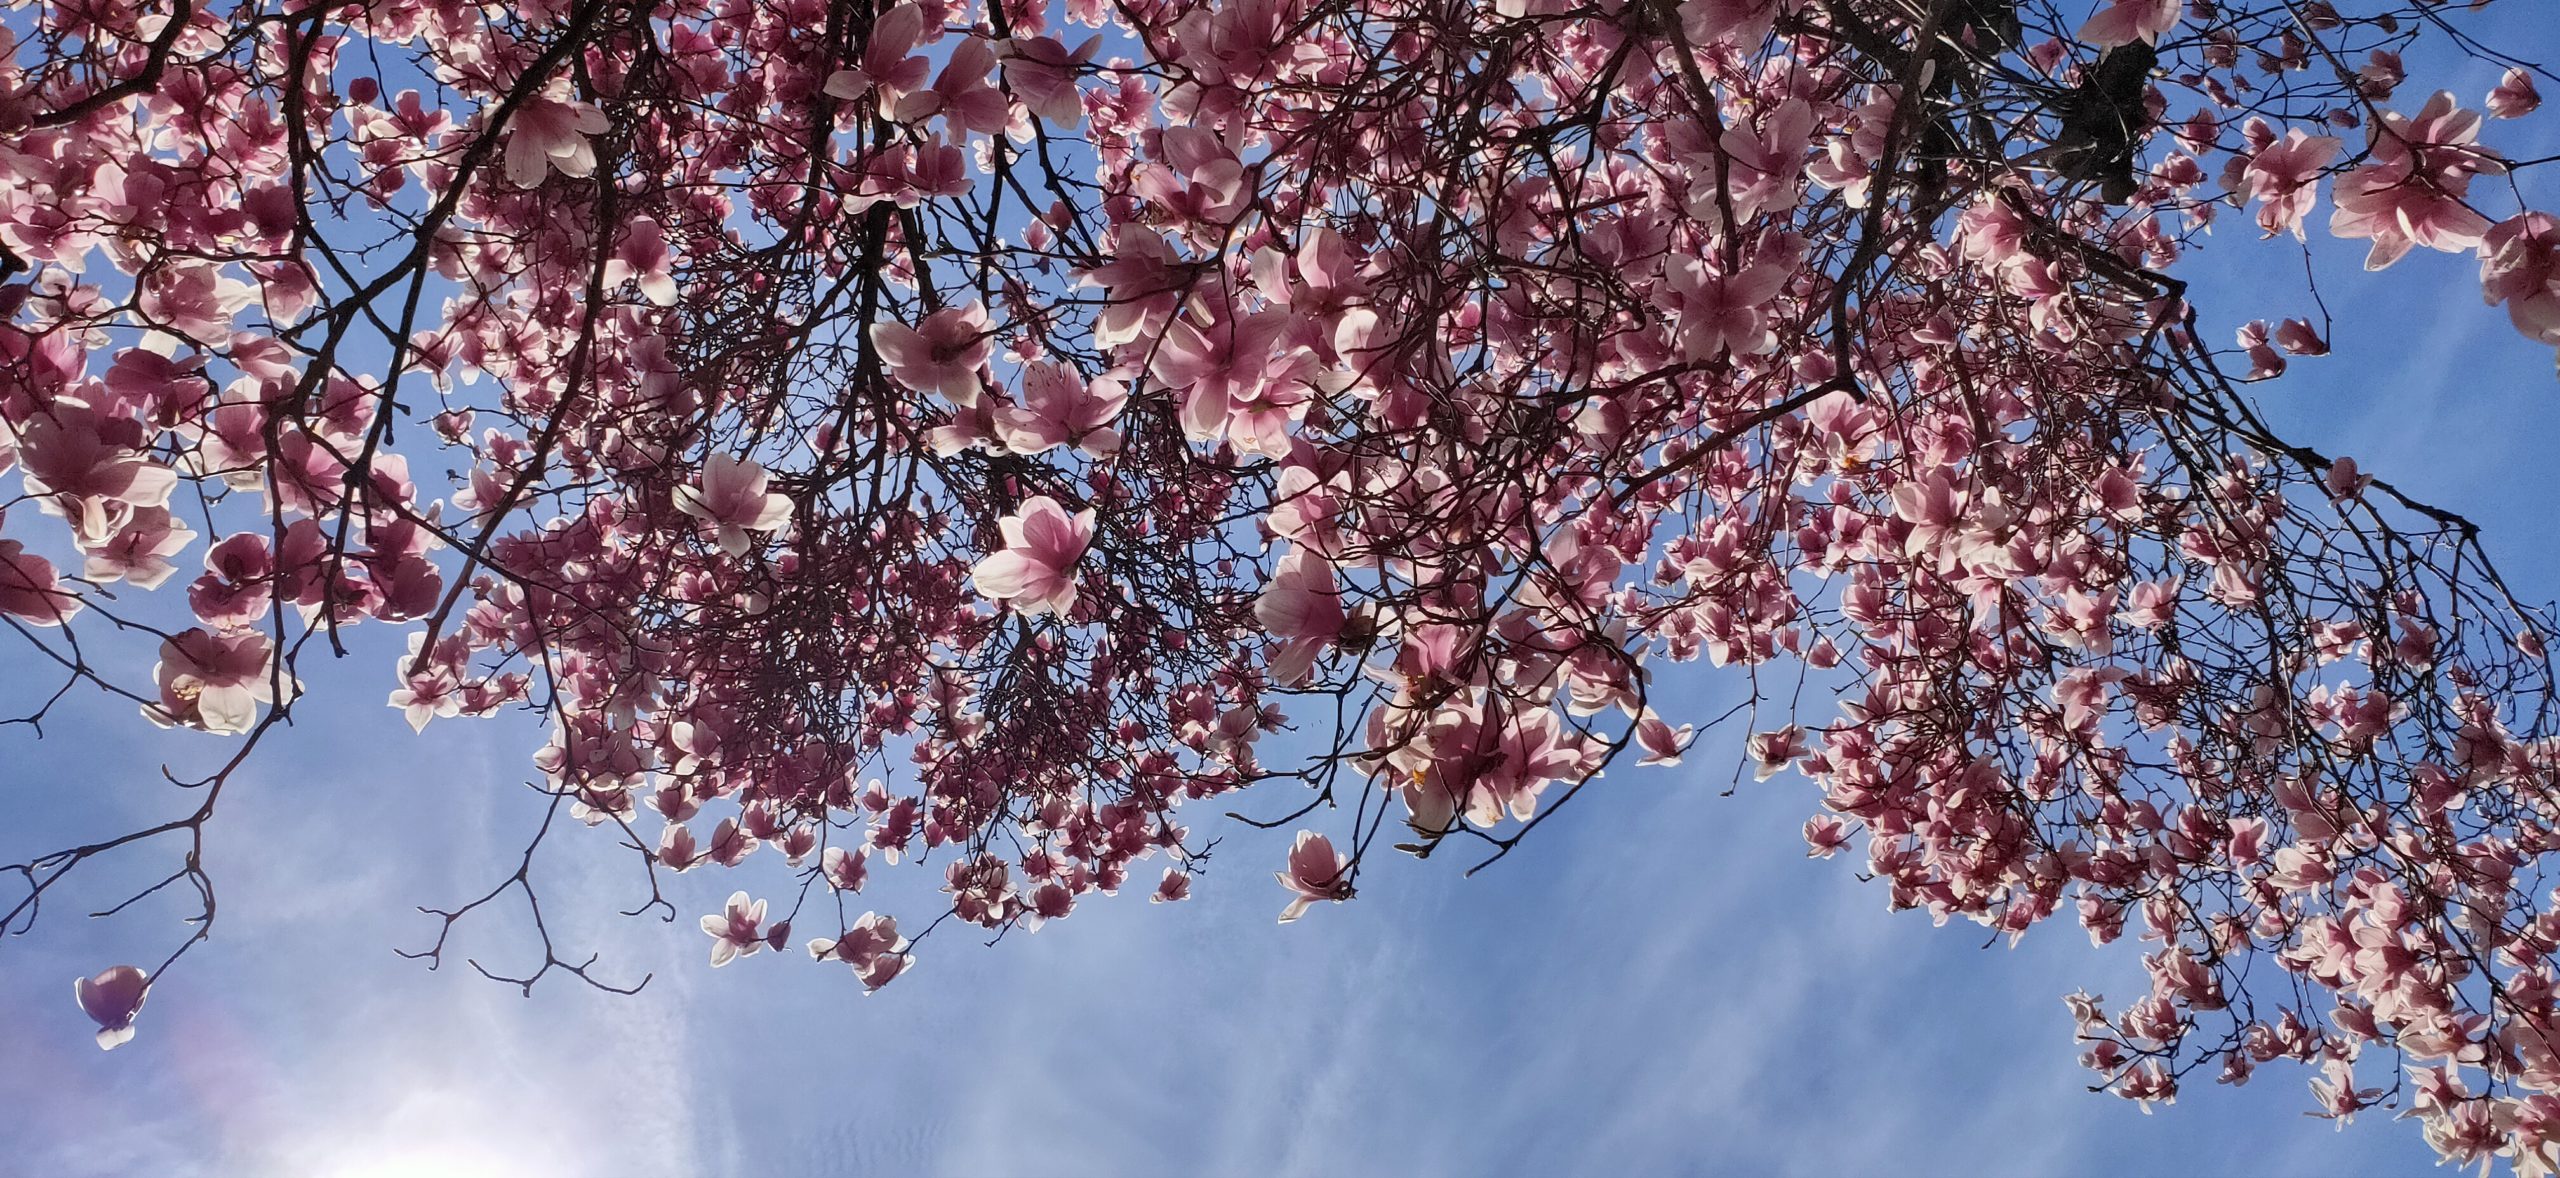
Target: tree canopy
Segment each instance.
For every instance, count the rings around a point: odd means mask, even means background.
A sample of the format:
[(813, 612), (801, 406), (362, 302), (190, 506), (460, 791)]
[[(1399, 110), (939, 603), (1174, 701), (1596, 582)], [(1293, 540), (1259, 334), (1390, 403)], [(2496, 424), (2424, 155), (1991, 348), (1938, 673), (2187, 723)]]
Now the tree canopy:
[[(26, 725), (72, 690), (124, 695), (147, 722), (213, 733), (204, 765), (172, 767), (168, 820), (14, 865), (0, 929), (29, 933), (48, 889), (99, 857), (163, 855), (203, 911), (166, 960), (83, 978), (77, 998), (114, 1046), (162, 975), (213, 928), (215, 883), (196, 853), (226, 787), (302, 696), (297, 668), (362, 623), (407, 631), (389, 700), (414, 727), (528, 709), (549, 726), (528, 770), (562, 832), (622, 843), (656, 910), (663, 873), (748, 868), (725, 910), (701, 917), (714, 965), (793, 942), (873, 989), (899, 978), (937, 927), (1032, 928), (1124, 888), (1183, 900), (1225, 815), (1301, 833), (1278, 873), (1293, 920), (1404, 854), (1477, 866), (1508, 854), (1610, 765), (1676, 763), (1705, 726), (1742, 726), (1754, 772), (1817, 784), (1810, 853), (1858, 860), (1893, 904), (2017, 937), (2063, 914), (2101, 943), (2134, 934), (2152, 987), (2126, 1004), (2072, 997), (2092, 1086), (2145, 1103), (2284, 1059), (2308, 1067), (2320, 1116), (2403, 1103), (2446, 1159), (2560, 1170), (2560, 757), (2546, 617), (2508, 590), (2466, 519), (2273, 431), (2242, 388), (2327, 349), (2318, 314), (2206, 339), (2179, 264), (2210, 231), (2368, 241), (2373, 271), (2418, 248), (2477, 256), (2484, 298), (2530, 340), (2560, 346), (2560, 233), (2485, 120), (2529, 116), (2549, 73), (2465, 32), (2467, 12), (2432, 0), (1065, 0), (538, 0), (529, 4), (38, 1), (0, 19), (0, 458), (0, 617), (48, 679)], [(1751, 683), (1747, 708), (1697, 716), (1654, 686), (1653, 666), (1701, 658)], [(858, 910), (872, 870), (939, 871), (945, 903), (900, 915)], [(2402, 56), (2503, 69), (2485, 98), (2409, 83)], [(613, 987), (544, 931), (540, 968)], [(523, 873), (441, 919), (534, 897)]]

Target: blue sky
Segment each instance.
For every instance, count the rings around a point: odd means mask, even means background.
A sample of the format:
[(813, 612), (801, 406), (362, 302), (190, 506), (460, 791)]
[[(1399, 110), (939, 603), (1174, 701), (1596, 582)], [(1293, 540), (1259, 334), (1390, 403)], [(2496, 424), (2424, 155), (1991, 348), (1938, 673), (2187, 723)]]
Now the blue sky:
[[(868, 998), (844, 969), (766, 953), (712, 972), (695, 920), (739, 881), (775, 881), (769, 862), (677, 880), (678, 923), (611, 916), (640, 898), (630, 869), (595, 831), (566, 830), (537, 870), (563, 953), (602, 952), (604, 977), (656, 979), (634, 998), (551, 981), (527, 998), (468, 972), (460, 955), (521, 963), (524, 933), (510, 915), (465, 926), (442, 972), (396, 957), (435, 932), (415, 908), (474, 896), (507, 873), (541, 802), (519, 786), (535, 735), (520, 723), (439, 722), (418, 738), (385, 706), (396, 634), (361, 634), (346, 662), (312, 666), (300, 723), (240, 778), (210, 836), (223, 919), (152, 998), (131, 1045), (102, 1054), (70, 999), (71, 979), (119, 962), (155, 963), (179, 935), (176, 902), (93, 923), (77, 915), (168, 859), (103, 864), (30, 936), (0, 949), (0, 1170), (29, 1174), (194, 1176), (906, 1174), (2380, 1174), (2420, 1172), (2432, 1159), (2411, 1126), (2372, 1114), (2341, 1131), (2308, 1116), (2302, 1071), (2272, 1066), (2242, 1090), (2201, 1083), (2155, 1115), (2086, 1091), (2060, 994), (2137, 988), (2133, 946), (2096, 950), (2063, 918), (2013, 948), (1885, 906), (1847, 862), (1806, 861), (1797, 832), (1817, 793), (1796, 778), (1732, 785), (1736, 733), (1706, 741), (1679, 769), (1615, 769), (1521, 854), (1469, 881), (1453, 861), (1379, 863), (1356, 901), (1275, 926), (1285, 834), (1231, 829), (1190, 903), (1147, 905), (1142, 886), (988, 950), (946, 928), (907, 979)], [(2356, 273), (2357, 249), (2317, 254), (2338, 351), (2259, 391), (2295, 435), (2485, 523), (2518, 591), (2538, 601), (2560, 594), (2550, 443), (2560, 432), (2552, 359), (2479, 302), (2472, 260), (2414, 255), (2383, 282)], [(156, 770), (205, 765), (219, 740), (148, 730), (127, 708), (83, 695), (67, 704), (44, 741), (0, 729), (0, 862), (169, 815), (181, 805)], [(2199, 290), (2229, 330), (2237, 288), (2269, 291), (2249, 315), (2307, 314), (2298, 251), (2230, 217)], [(1692, 718), (1722, 711), (1737, 678), (1674, 670), (1664, 688)], [(29, 689), (25, 657), (0, 647), (0, 698)], [(2550, 132), (2530, 123), (2491, 128), (2518, 155)], [(938, 872), (900, 868), (875, 878), (920, 887)]]
[[(914, 975), (868, 998), (843, 970), (762, 954), (713, 972), (695, 929), (598, 916), (631, 900), (627, 878), (570, 854), (544, 880), (553, 911), (616, 969), (658, 975), (636, 998), (547, 983), (529, 999), (453, 967), (434, 974), (391, 953), (433, 933), (408, 905), (450, 901), (501, 875), (531, 798), (504, 790), (522, 750), (502, 729), (440, 726), (414, 741), (393, 713), (360, 700), (324, 707), (237, 792), (214, 847), (225, 912), (220, 932), (155, 993), (131, 1045), (102, 1054), (69, 1000), (69, 979), (113, 960), (155, 959), (174, 929), (147, 919), (53, 924), (0, 966), (0, 1128), (27, 1172), (54, 1175), (690, 1174), (1893, 1173), (2402, 1173), (2428, 1158), (2407, 1128), (2369, 1119), (2340, 1133), (2301, 1115), (2305, 1090), (2279, 1069), (2243, 1090), (2200, 1089), (2155, 1116), (2083, 1091), (2059, 995), (2080, 984), (2133, 986), (2131, 956), (2099, 953), (2059, 923), (2015, 949), (1982, 949), (1978, 931), (1889, 914), (1844, 864), (1805, 861), (1795, 835), (1813, 791), (1783, 778), (1721, 798), (1730, 746), (1674, 770), (1613, 773), (1546, 844), (1468, 882), (1443, 862), (1370, 873), (1362, 899), (1277, 927), (1276, 838), (1228, 848), (1192, 903), (1154, 907), (1129, 894), (992, 949), (936, 936)], [(82, 830), (95, 809), (157, 797), (146, 776), (164, 741), (137, 741), (102, 759), (59, 739), (11, 769), (11, 789), (42, 794), (35, 822), (6, 831), (10, 846)], [(481, 926), (466, 948), (506, 961), (515, 930)], [(728, 881), (694, 876), (689, 913), (709, 910)], [(1672, 832), (1631, 853), (1626, 830)]]

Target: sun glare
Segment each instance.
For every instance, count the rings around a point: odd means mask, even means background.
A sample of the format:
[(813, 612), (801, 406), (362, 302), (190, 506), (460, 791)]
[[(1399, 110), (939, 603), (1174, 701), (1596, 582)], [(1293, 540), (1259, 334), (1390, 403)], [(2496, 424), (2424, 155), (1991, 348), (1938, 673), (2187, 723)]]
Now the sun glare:
[(489, 1148), (460, 1144), (404, 1144), (396, 1147), (371, 1149), (349, 1148), (332, 1158), (315, 1172), (315, 1178), (557, 1178), (518, 1158), (505, 1156)]

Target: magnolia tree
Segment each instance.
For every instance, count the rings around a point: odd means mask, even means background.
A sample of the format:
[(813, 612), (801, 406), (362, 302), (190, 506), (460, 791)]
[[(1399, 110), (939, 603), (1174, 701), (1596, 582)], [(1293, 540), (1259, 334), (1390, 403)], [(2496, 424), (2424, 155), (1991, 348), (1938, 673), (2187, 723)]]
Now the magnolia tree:
[[(877, 989), (944, 923), (1026, 928), (1130, 888), (1182, 900), (1223, 811), (1300, 833), (1279, 874), (1292, 920), (1399, 853), (1498, 859), (1612, 764), (1676, 762), (1701, 726), (1733, 719), (1758, 773), (1811, 779), (1811, 853), (1860, 859), (1893, 904), (2017, 937), (2051, 916), (2141, 943), (2148, 992), (2070, 998), (2093, 1087), (2148, 1103), (2281, 1060), (2307, 1067), (2319, 1116), (2405, 1106), (2446, 1158), (2560, 1169), (2560, 728), (2542, 618), (2511, 597), (2464, 519), (2271, 431), (2236, 387), (2325, 351), (2326, 320), (2253, 321), (2230, 347), (2201, 331), (2177, 263), (2205, 232), (2368, 241), (2375, 271), (2417, 248), (2477, 256), (2484, 298), (2533, 341), (2560, 345), (2560, 219), (2531, 209), (2487, 118), (2527, 116), (2549, 76), (2467, 35), (2467, 12), (2427, 0), (1014, 0), (19, 3), (0, 22), (0, 472), (0, 607), (42, 721), (73, 690), (124, 696), (148, 723), (208, 733), (202, 764), (171, 767), (167, 820), (10, 867), (6, 930), (30, 932), (47, 893), (97, 860), (139, 858), (202, 909), (166, 961), (108, 968), (77, 988), (109, 1047), (215, 913), (200, 848), (223, 792), (298, 704), (298, 669), (360, 623), (406, 630), (388, 701), (414, 726), (527, 710), (549, 727), (527, 775), (551, 803), (540, 831), (621, 843), (659, 913), (667, 874), (754, 866), (725, 911), (703, 917), (715, 965), (790, 941)], [(1702, 659), (1750, 677), (1758, 703), (1725, 717), (1686, 715), (1647, 689), (1661, 663)], [(898, 915), (861, 911), (868, 877), (906, 861), (939, 874), (944, 898)], [(2485, 95), (2405, 83), (2401, 54), (2504, 70)], [(439, 918), (536, 900), (524, 872)], [(611, 987), (541, 932), (539, 966)]]

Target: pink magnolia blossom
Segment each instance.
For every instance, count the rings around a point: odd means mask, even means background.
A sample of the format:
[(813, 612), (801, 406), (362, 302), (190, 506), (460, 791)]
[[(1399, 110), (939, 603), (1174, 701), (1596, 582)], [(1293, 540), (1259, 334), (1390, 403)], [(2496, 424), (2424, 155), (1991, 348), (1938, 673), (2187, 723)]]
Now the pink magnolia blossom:
[(91, 977), (75, 980), (75, 997), (80, 1010), (100, 1026), (95, 1039), (101, 1049), (110, 1050), (131, 1040), (135, 1033), (134, 1021), (147, 996), (150, 982), (147, 972), (134, 966), (124, 965), (109, 968)]
[(680, 485), (671, 492), (675, 508), (713, 528), (719, 549), (733, 557), (744, 553), (750, 545), (748, 531), (773, 531), (790, 520), (793, 504), (789, 496), (767, 491), (770, 475), (761, 464), (724, 453), (713, 453), (704, 463), (699, 485)]
[(1078, 284), (1102, 289), (1108, 301), (1095, 320), (1095, 339), (1097, 346), (1115, 348), (1145, 340), (1162, 330), (1179, 302), (1175, 292), (1181, 284), (1176, 272), (1180, 260), (1173, 245), (1162, 232), (1134, 225), (1118, 228), (1113, 255), (1101, 266), (1078, 272)]
[(2254, 320), (2237, 329), (2236, 339), (2251, 361), (2251, 367), (2245, 378), (2251, 380), (2265, 380), (2281, 375), (2287, 366), (2286, 359), (2272, 346), (2270, 329), (2263, 320)]
[(867, 879), (867, 859), (862, 850), (831, 845), (821, 857), (821, 869), (830, 885), (840, 892), (860, 892)]
[(1332, 565), (1304, 548), (1295, 548), (1280, 561), (1272, 579), (1255, 602), (1255, 617), (1271, 634), (1285, 641), (1272, 663), (1274, 677), (1284, 683), (1303, 682), (1315, 657), (1343, 632), (1348, 619)]
[(1778, 340), (1768, 327), (1768, 305), (1785, 283), (1785, 271), (1774, 265), (1756, 262), (1730, 277), (1719, 273), (1704, 261), (1693, 259), (1671, 270), (1670, 282), (1682, 305), (1679, 332), (1683, 353), (1691, 360), (1712, 360), (1728, 349), (1737, 356), (1758, 355), (1776, 349)]
[(1684, 34), (1692, 44), (1702, 46), (1721, 39), (1746, 47), (1755, 47), (1768, 33), (1779, 14), (1796, 6), (1786, 0), (1683, 0), (1679, 7)]
[(1794, 724), (1776, 730), (1754, 733), (1746, 740), (1747, 754), (1754, 767), (1755, 780), (1766, 781), (1806, 754), (1807, 748), (1802, 729)]
[(2066, 727), (2079, 728), (2104, 716), (2110, 707), (2114, 686), (2125, 677), (2124, 669), (2117, 667), (2076, 669), (2065, 675), (2054, 685), (2052, 694), (2062, 713), (2062, 722)]
[(1066, 444), (1098, 458), (1116, 452), (1121, 438), (1110, 425), (1118, 418), (1129, 396), (1125, 384), (1109, 375), (1086, 380), (1064, 365), (1041, 361), (1024, 367), (1022, 407), (997, 410), (994, 431), (1008, 449), (1019, 454), (1039, 454)]
[(1380, 322), (1374, 310), (1362, 305), (1371, 293), (1371, 283), (1365, 272), (1374, 259), (1330, 227), (1320, 226), (1307, 232), (1293, 254), (1273, 247), (1257, 251), (1251, 260), (1256, 288), (1274, 305), (1288, 307), (1301, 330), (1298, 334), (1335, 357), (1352, 357), (1366, 349)]
[(536, 95), (527, 99), (514, 113), (507, 125), (505, 171), (509, 181), (521, 189), (540, 185), (549, 171), (571, 178), (584, 178), (594, 171), (596, 159), (591, 137), (609, 130), (610, 123), (598, 107), (570, 96), (568, 80), (557, 77)]
[(1311, 905), (1319, 900), (1337, 902), (1349, 900), (1354, 894), (1347, 877), (1349, 859), (1336, 852), (1330, 840), (1322, 834), (1302, 830), (1297, 835), (1287, 861), (1287, 869), (1274, 875), (1278, 882), (1296, 896), (1279, 917), (1279, 923), (1290, 923), (1300, 918)]
[(1017, 511), (998, 521), (1005, 548), (975, 563), (970, 572), (980, 592), (993, 599), (1010, 602), (1018, 610), (1029, 614), (1069, 612), (1077, 598), (1076, 567), (1094, 535), (1096, 512), (1090, 508), (1070, 515), (1059, 503), (1045, 495), (1028, 498)]
[(48, 559), (25, 551), (17, 540), (0, 539), (0, 613), (39, 626), (59, 626), (77, 614), (85, 603), (61, 585), (57, 569)]
[(1053, 37), (1017, 37), (1004, 44), (1001, 66), (1005, 81), (1033, 115), (1056, 127), (1074, 127), (1083, 117), (1083, 107), (1076, 83), (1078, 70), (1092, 60), (1102, 41), (1098, 35), (1089, 37), (1071, 51)]
[(919, 125), (937, 116), (961, 131), (989, 132), (1004, 129), (1006, 103), (1003, 95), (988, 78), (997, 65), (994, 50), (984, 38), (968, 35), (960, 37), (945, 59), (944, 67), (930, 87), (909, 91), (898, 98), (892, 116), (899, 122)]
[(1644, 754), (1638, 764), (1649, 766), (1673, 766), (1681, 763), (1684, 752), (1695, 737), (1695, 725), (1683, 724), (1676, 727), (1648, 709), (1639, 719), (1634, 733), (1637, 744)]
[(1231, 437), (1242, 447), (1263, 452), (1282, 441), (1270, 431), (1284, 429), (1303, 412), (1305, 397), (1301, 390), (1274, 391), (1273, 384), (1285, 382), (1292, 371), (1283, 363), (1303, 353), (1281, 354), (1279, 342), (1290, 321), (1284, 313), (1267, 312), (1219, 318), (1200, 328), (1179, 318), (1166, 325), (1160, 344), (1151, 351), (1149, 370), (1160, 382), (1181, 392), (1181, 421), (1187, 438), (1207, 443)]
[(721, 913), (704, 916), (701, 920), (702, 930), (714, 939), (709, 962), (715, 969), (741, 956), (750, 955), (765, 947), (766, 935), (763, 926), (768, 903), (761, 899), (751, 900), (747, 891), (736, 891), (728, 898)]
[(178, 472), (143, 453), (141, 424), (126, 418), (108, 417), (77, 403), (64, 403), (50, 414), (36, 416), (19, 426), (19, 455), (27, 494), (37, 499), (44, 512), (69, 519), (79, 537), (91, 543), (102, 543), (117, 531), (130, 509), (164, 506), (178, 483)]
[(902, 95), (923, 86), (932, 69), (930, 59), (914, 53), (924, 35), (926, 18), (921, 4), (906, 2), (893, 5), (873, 18), (858, 67), (834, 72), (822, 86), (825, 94), (844, 99), (858, 99), (879, 88), (879, 106), (893, 110)]
[(681, 873), (702, 862), (705, 858), (690, 828), (679, 822), (666, 827), (662, 833), (659, 845), (654, 854), (657, 862), (671, 871)]
[(992, 340), (985, 306), (974, 302), (959, 307), (947, 308), (928, 314), (916, 328), (884, 320), (870, 327), (872, 342), (893, 377), (910, 388), (938, 393), (963, 408), (975, 404), (981, 388), (978, 370), (992, 352)]
[(631, 220), (611, 259), (606, 264), (604, 277), (606, 282), (636, 281), (643, 295), (657, 306), (668, 307), (676, 303), (680, 291), (670, 270), (672, 255), (663, 227), (653, 218), (641, 216)]
[(405, 720), (415, 732), (421, 732), (435, 718), (461, 715), (464, 705), (462, 684), (454, 669), (443, 661), (427, 660), (422, 670), (412, 672), (407, 669), (418, 665), (426, 635), (414, 631), (409, 638), (409, 659), (402, 661), (403, 685), (389, 694), (388, 705), (403, 710)]
[[(926, 436), (927, 445), (936, 455), (947, 456), (975, 449), (992, 451), (1003, 447), (1008, 436), (1002, 416), (1019, 410), (990, 397), (981, 397), (971, 404), (956, 407), (949, 421), (930, 430)], [(1036, 440), (1032, 434), (1021, 434), (1024, 441)]]
[[(1708, 224), (1721, 223), (1724, 208), (1730, 205), (1736, 218), (1747, 222), (1765, 213), (1783, 211), (1797, 203), (1816, 117), (1811, 105), (1799, 99), (1780, 103), (1756, 129), (1746, 124), (1728, 127), (1718, 145), (1724, 157), (1721, 180), (1714, 162), (1704, 160), (1688, 201), (1693, 214)], [(1783, 267), (1771, 265), (1769, 269), (1783, 273)]]
[[(242, 281), (214, 265), (189, 262), (169, 266), (150, 275), (142, 284), (140, 301), (145, 314), (154, 321), (190, 341), (201, 344), (224, 340), (231, 334), (235, 318), (260, 297), (260, 289)], [(277, 283), (268, 284), (268, 294), (272, 301)]]
[(2107, 4), (2082, 25), (2078, 32), (2078, 40), (2100, 48), (2111, 48), (2136, 42), (2155, 43), (2178, 24), (2185, 6), (2185, 0), (2108, 0)]
[(2386, 101), (2405, 79), (2405, 67), (2398, 55), (2388, 50), (2376, 49), (2369, 54), (2367, 63), (2357, 71), (2360, 93), (2375, 101)]
[(2303, 219), (2317, 203), (2317, 179), (2343, 148), (2340, 139), (2328, 136), (2310, 136), (2295, 128), (2283, 139), (2261, 149), (2250, 157), (2244, 173), (2246, 195), (2260, 204), (2255, 219), (2268, 236), (2290, 231), (2299, 240), (2304, 239)]
[(1154, 132), (1159, 146), (1149, 161), (1140, 164), (1132, 180), (1133, 191), (1166, 209), (1175, 219), (1211, 225), (1225, 225), (1241, 212), (1251, 192), (1245, 167), (1232, 150), (1216, 133), (1195, 125), (1179, 125)]
[[(196, 628), (178, 634), (162, 642), (155, 677), (159, 685), (159, 703), (143, 707), (144, 716), (162, 727), (182, 725), (217, 734), (244, 734), (256, 725), (259, 704), (274, 702), (275, 678), (268, 635), (255, 631), (219, 634)], [(283, 678), (288, 694), (295, 689), (290, 675)]]
[(1515, 820), (1526, 821), (1536, 813), (1536, 801), (1547, 786), (1561, 779), (1580, 776), (1584, 768), (1584, 750), (1553, 709), (1533, 708), (1498, 717), (1491, 755), (1481, 759), (1466, 792), (1466, 815), (1472, 824), (1488, 828), (1499, 824), (1506, 813)]
[[(866, 994), (875, 992), (912, 969), (915, 959), (904, 937), (895, 938), (896, 950), (873, 955), (867, 963), (859, 964), (855, 967), (856, 976), (864, 986)], [(884, 916), (882, 920), (894, 933), (894, 922)]]
[(2515, 328), (2529, 338), (2548, 344), (2560, 344), (2560, 219), (2543, 212), (2530, 212), (2501, 223), (2485, 234), (2480, 248), (2483, 296), (2490, 305), (2504, 305)]
[(177, 571), (172, 559), (195, 538), (195, 533), (161, 506), (131, 508), (115, 532), (101, 542), (85, 547), (83, 576), (90, 581), (109, 582), (121, 580), (137, 590), (155, 589)]
[(1882, 118), (1862, 119), (1857, 132), (1846, 136), (1834, 136), (1822, 141), (1822, 154), (1806, 164), (1805, 175), (1817, 185), (1840, 192), (1848, 207), (1863, 209), (1870, 202), (1874, 170), (1882, 154), (1884, 129), (1889, 123), (1889, 109)]
[(2451, 92), (2438, 91), (2415, 118), (2386, 113), (2372, 129), (2373, 162), (2351, 173), (2338, 183), (2330, 231), (2340, 237), (2373, 240), (2365, 267), (2373, 271), (2388, 267), (2415, 245), (2451, 252), (2479, 246), (2492, 223), (2464, 201), (2474, 173), (2503, 171), (2505, 165), (2491, 152), (2474, 144), (2482, 118), (2477, 112), (2459, 109)]
[(205, 573), (188, 586), (188, 601), (200, 622), (221, 631), (247, 627), (266, 614), (278, 592), (296, 605), (304, 604), (306, 594), (316, 601), (319, 585), (313, 564), (325, 539), (314, 529), (298, 526), (306, 521), (297, 521), (297, 526), (288, 529), (284, 555), (290, 565), (280, 573), (276, 553), (271, 548), (268, 537), (255, 532), (238, 532), (213, 545), (204, 556)]
[(2296, 318), (2287, 318), (2280, 323), (2275, 333), (2275, 342), (2287, 352), (2299, 356), (2325, 356), (2329, 350), (2327, 342), (2307, 320)]
[(849, 963), (869, 993), (876, 991), (906, 971), (913, 963), (909, 940), (899, 934), (896, 919), (873, 912), (867, 912), (839, 937), (812, 939), (807, 947), (813, 958), (820, 960), (840, 960)]
[(2488, 95), (2485, 104), (2490, 116), (2502, 119), (2520, 118), (2540, 108), (2541, 97), (2531, 73), (2519, 66), (2505, 71), (2499, 83)]
[(1810, 819), (1803, 825), (1803, 834), (1808, 846), (1807, 857), (1825, 859), (1830, 858), (1848, 847), (1850, 840), (1849, 827), (1836, 817), (1825, 815)]

